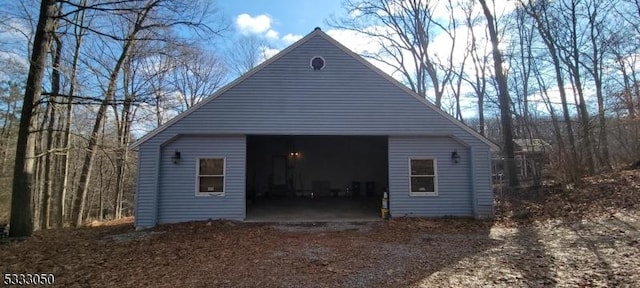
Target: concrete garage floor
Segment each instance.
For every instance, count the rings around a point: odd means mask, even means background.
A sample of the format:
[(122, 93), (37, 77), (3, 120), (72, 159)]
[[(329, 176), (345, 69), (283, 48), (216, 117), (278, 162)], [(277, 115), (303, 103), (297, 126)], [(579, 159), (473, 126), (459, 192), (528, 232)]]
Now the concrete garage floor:
[(367, 198), (363, 197), (357, 198), (336, 197), (318, 198), (306, 198), (301, 197), (297, 198), (267, 199), (259, 199), (248, 205), (246, 222), (342, 222), (365, 221), (375, 221), (380, 220), (380, 200), (376, 197)]

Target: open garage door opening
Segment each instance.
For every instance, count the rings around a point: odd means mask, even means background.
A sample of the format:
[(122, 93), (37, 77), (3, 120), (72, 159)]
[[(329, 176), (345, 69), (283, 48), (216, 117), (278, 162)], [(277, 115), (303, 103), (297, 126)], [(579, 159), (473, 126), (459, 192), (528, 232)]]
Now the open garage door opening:
[(379, 219), (382, 195), (388, 186), (388, 144), (387, 137), (381, 136), (247, 136), (247, 146), (246, 221), (358, 221)]

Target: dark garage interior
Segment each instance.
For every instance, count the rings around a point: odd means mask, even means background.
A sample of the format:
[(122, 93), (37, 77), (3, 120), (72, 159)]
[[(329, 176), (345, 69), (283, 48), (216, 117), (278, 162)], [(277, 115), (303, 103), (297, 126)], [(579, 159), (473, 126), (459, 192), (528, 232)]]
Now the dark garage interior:
[(253, 135), (247, 137), (247, 202), (247, 221), (341, 221), (372, 220), (378, 219), (383, 192), (388, 188), (388, 150), (387, 137), (381, 136), (271, 136)]

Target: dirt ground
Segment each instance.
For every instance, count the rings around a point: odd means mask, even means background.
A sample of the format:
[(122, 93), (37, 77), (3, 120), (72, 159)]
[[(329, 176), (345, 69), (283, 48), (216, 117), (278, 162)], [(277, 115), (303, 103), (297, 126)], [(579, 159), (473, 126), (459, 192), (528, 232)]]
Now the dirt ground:
[(307, 287), (538, 287), (542, 286), (581, 287), (640, 287), (640, 171), (634, 170), (584, 179), (569, 190), (557, 186), (501, 197), (497, 203), (495, 220), (447, 219), (419, 219), (413, 218), (365, 223), (262, 224), (215, 221), (162, 225), (151, 230), (134, 231), (130, 218), (95, 227), (41, 231), (26, 241), (3, 241), (0, 245), (0, 268), (2, 273), (54, 273), (57, 285), (68, 287)]

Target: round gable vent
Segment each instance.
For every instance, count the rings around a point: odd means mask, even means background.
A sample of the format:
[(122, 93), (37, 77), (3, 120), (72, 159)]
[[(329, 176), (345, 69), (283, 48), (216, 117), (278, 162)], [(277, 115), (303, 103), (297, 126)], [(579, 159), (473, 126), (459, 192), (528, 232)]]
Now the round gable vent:
[(310, 65), (311, 63), (311, 67), (315, 70), (322, 70), (325, 66), (325, 61), (323, 57), (319, 56), (314, 56), (311, 60)]

